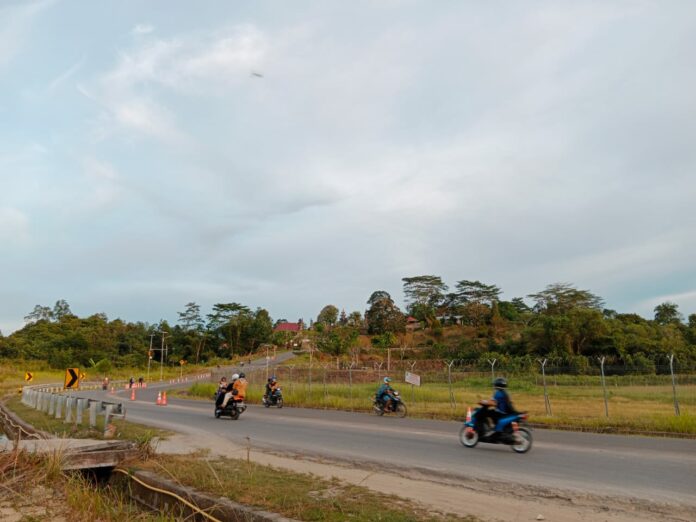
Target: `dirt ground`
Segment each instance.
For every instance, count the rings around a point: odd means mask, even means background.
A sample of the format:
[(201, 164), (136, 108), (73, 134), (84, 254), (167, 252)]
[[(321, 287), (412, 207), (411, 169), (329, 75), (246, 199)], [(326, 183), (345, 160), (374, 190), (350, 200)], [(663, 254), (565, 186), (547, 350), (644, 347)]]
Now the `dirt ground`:
[(531, 488), (517, 485), (477, 481), (463, 484), (460, 480), (426, 477), (416, 472), (407, 472), (403, 470), (382, 470), (360, 469), (349, 463), (329, 462), (302, 456), (279, 455), (234, 445), (227, 439), (213, 439), (208, 432), (199, 436), (192, 434), (174, 436), (158, 443), (157, 452), (183, 454), (198, 450), (210, 450), (210, 454), (231, 457), (249, 458), (255, 462), (293, 471), (313, 474), (326, 479), (337, 478), (347, 483), (359, 485), (416, 501), (435, 511), (465, 516), (472, 515), (487, 521), (528, 521), (543, 520), (557, 522), (568, 522), (582, 520), (613, 522), (626, 522), (646, 520), (685, 521), (694, 520), (691, 508), (596, 496), (558, 490)]

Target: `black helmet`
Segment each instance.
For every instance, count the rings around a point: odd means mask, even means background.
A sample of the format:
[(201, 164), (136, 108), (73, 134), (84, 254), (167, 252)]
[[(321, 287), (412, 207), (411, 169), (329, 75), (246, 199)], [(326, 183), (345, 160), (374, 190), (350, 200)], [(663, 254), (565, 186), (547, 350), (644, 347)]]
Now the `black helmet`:
[(241, 372), (239, 375), (239, 378), (245, 378), (245, 373)]
[(498, 378), (494, 380), (493, 384), (495, 388), (506, 388), (507, 386), (507, 380), (504, 378)]

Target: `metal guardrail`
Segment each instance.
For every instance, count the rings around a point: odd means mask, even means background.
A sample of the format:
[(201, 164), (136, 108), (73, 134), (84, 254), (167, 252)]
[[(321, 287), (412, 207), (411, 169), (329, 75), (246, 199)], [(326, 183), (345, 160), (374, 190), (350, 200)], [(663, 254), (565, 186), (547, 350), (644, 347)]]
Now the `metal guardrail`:
[[(125, 418), (126, 409), (122, 402), (115, 402), (77, 397), (67, 394), (60, 385), (52, 384), (43, 385), (25, 386), (22, 391), (21, 402), (27, 406), (43, 412), (58, 419), (63, 418), (65, 423), (73, 423), (81, 425), (86, 411), (88, 414), (89, 426), (93, 428), (97, 427), (97, 415), (105, 416), (104, 423), (105, 435), (112, 417)], [(99, 389), (100, 385), (91, 385), (83, 386), (83, 389)]]

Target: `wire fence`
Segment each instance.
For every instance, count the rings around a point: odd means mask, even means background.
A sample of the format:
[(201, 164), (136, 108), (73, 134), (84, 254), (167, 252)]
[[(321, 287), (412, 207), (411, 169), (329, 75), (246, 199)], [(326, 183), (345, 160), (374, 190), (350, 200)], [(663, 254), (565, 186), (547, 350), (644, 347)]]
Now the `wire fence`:
[[(665, 365), (660, 372), (646, 373), (643, 367), (608, 365), (600, 359), (597, 365), (578, 375), (576, 368), (559, 365), (550, 360), (541, 360), (536, 368), (505, 367), (491, 361), (488, 371), (449, 360), (403, 360), (359, 365), (324, 361), (300, 365), (286, 364), (246, 372), (251, 388), (261, 389), (269, 376), (274, 375), (281, 384), (288, 405), (370, 411), (373, 394), (385, 376), (390, 376), (394, 387), (401, 390), (403, 399), (409, 404), (409, 409), (424, 416), (450, 418), (464, 417), (467, 408), (492, 394), (492, 379), (503, 376), (508, 380), (510, 393), (517, 407), (548, 420), (574, 418), (652, 424), (664, 430), (696, 430), (696, 369)], [(673, 429), (666, 418), (681, 417), (680, 424)]]

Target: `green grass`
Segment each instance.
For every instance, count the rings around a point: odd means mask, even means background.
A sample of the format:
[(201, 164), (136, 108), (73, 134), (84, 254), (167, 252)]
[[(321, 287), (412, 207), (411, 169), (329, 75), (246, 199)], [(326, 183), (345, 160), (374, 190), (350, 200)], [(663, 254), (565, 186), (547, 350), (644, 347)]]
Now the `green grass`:
[(221, 458), (207, 461), (202, 455), (195, 454), (186, 456), (161, 455), (140, 466), (176, 480), (183, 484), (211, 494), (223, 496), (240, 503), (278, 513), (288, 517), (306, 521), (336, 522), (345, 520), (370, 521), (410, 522), (431, 520), (472, 521), (476, 519), (442, 515), (429, 512), (416, 504), (407, 500), (375, 492), (363, 487), (344, 484), (336, 480), (324, 480), (312, 475), (291, 472), (253, 463), (245, 460)]
[[(69, 424), (62, 419), (58, 419), (45, 413), (29, 407), (21, 403), (20, 397), (13, 397), (4, 404), (26, 422), (30, 424), (39, 430), (47, 432), (62, 438), (87, 438), (102, 439), (104, 430), (104, 416), (97, 416), (97, 426), (93, 428), (88, 426), (89, 416), (87, 411), (83, 416), (83, 424), (77, 425), (74, 421)], [(167, 438), (172, 433), (119, 419), (113, 419), (112, 423), (116, 426), (116, 439), (137, 441), (146, 440), (156, 437), (163, 439)]]

